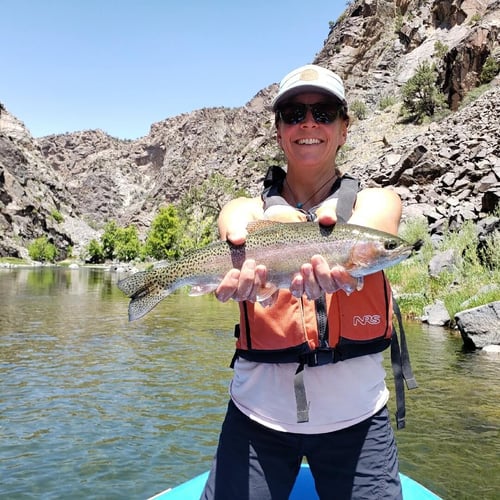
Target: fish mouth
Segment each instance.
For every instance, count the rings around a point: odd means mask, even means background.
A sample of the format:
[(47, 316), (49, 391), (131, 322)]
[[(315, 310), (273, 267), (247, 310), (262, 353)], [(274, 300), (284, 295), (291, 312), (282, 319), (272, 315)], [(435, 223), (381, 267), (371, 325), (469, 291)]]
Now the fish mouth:
[(411, 253), (417, 253), (422, 247), (424, 243), (424, 241), (420, 239), (416, 241), (415, 241), (412, 246), (411, 249)]

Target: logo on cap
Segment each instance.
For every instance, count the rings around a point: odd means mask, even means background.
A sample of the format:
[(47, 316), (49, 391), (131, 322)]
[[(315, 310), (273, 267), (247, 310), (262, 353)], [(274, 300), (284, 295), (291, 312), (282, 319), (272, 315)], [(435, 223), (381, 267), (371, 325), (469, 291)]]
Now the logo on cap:
[(302, 71), (300, 75), (300, 80), (307, 81), (317, 80), (319, 79), (319, 75), (317, 71), (313, 69), (307, 69), (303, 71)]

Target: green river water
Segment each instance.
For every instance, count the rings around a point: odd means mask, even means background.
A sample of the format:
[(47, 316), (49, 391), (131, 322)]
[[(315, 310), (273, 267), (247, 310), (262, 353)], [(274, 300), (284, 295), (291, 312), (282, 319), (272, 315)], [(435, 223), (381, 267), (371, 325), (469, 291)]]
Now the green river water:
[[(228, 398), (227, 388), (231, 375), (229, 364), (233, 349), (232, 331), (237, 315), (236, 303), (221, 304), (211, 296), (191, 298), (184, 294), (173, 294), (143, 319), (129, 324), (127, 317), (128, 300), (116, 287), (117, 274), (101, 269), (19, 268), (0, 270), (0, 497), (11, 499), (143, 499), (209, 468)], [(407, 393), (407, 429), (396, 432), (402, 471), (446, 499), (500, 499), (500, 356), (463, 352), (461, 338), (452, 331), (411, 323), (406, 325), (412, 362), (419, 388)], [(392, 390), (391, 372), (387, 362), (388, 384)]]

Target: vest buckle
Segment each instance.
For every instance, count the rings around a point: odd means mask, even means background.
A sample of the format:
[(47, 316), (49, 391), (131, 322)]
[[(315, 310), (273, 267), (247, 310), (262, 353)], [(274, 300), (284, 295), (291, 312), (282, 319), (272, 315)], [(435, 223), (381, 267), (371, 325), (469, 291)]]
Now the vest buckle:
[(335, 349), (331, 348), (320, 348), (310, 353), (304, 354), (304, 364), (310, 367), (320, 366), (328, 364), (338, 362), (338, 357)]

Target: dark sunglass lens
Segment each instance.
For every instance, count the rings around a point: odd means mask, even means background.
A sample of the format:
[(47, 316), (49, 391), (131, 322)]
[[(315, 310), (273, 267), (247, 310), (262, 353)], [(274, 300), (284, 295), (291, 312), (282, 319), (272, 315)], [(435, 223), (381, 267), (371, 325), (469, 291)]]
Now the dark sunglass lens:
[(299, 123), (305, 119), (307, 108), (305, 104), (299, 103), (292, 103), (283, 106), (279, 111), (280, 116), (284, 123), (289, 124), (295, 124)]
[(311, 107), (313, 117), (316, 122), (321, 123), (328, 124), (334, 122), (338, 115), (338, 109), (335, 105), (328, 103), (319, 103)]

